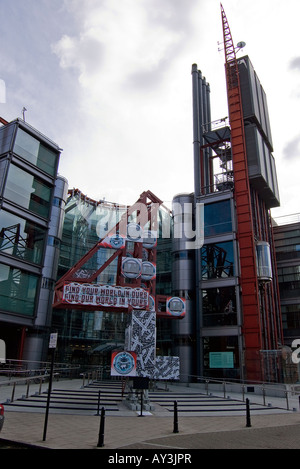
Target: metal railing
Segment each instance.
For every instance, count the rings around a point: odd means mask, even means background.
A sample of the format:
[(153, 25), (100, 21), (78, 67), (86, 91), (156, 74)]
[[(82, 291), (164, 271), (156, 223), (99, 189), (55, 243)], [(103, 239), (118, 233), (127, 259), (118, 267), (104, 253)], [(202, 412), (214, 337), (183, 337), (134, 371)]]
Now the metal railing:
[[(0, 401), (2, 401), (3, 389), (6, 388), (5, 392), (6, 400), (10, 402), (14, 401), (16, 397), (16, 389), (20, 389), (24, 394), (21, 396), (28, 397), (30, 389), (34, 384), (38, 385), (38, 390), (36, 394), (42, 394), (42, 385), (48, 382), (50, 375), (51, 363), (47, 361), (42, 362), (21, 360), (7, 359), (5, 363), (0, 363)], [(64, 363), (54, 363), (53, 378), (57, 380), (61, 378), (66, 379), (71, 379), (79, 374), (79, 365), (72, 365)], [(8, 386), (11, 387), (11, 393), (8, 392)]]
[(270, 407), (276, 406), (290, 410), (299, 410), (300, 406), (300, 383), (289, 384), (287, 383), (274, 383), (220, 379), (212, 377), (201, 377), (193, 375), (185, 375), (185, 381), (178, 382), (176, 384), (191, 387), (203, 390), (208, 395), (212, 394), (221, 396), (225, 399), (233, 396), (237, 399), (245, 402), (247, 397), (251, 397), (251, 402), (254, 399), (257, 404)]
[[(0, 364), (0, 377), (7, 377), (10, 379), (17, 377), (33, 377), (37, 375), (41, 375), (49, 373), (51, 366), (51, 362), (45, 361), (30, 361), (24, 360), (6, 359), (6, 362)], [(79, 365), (71, 365), (67, 363), (55, 363), (55, 371), (63, 376), (71, 376), (79, 370)]]

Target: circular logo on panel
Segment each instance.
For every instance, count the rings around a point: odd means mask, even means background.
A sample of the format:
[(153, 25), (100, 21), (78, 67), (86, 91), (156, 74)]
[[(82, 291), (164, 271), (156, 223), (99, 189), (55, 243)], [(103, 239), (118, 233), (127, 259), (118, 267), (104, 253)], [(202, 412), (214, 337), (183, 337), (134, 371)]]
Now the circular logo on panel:
[(124, 238), (123, 238), (119, 235), (117, 234), (110, 237), (110, 243), (112, 247), (118, 249), (123, 246), (124, 246), (125, 243)]
[(123, 375), (127, 375), (128, 374), (134, 369), (135, 365), (135, 361), (132, 355), (126, 352), (119, 352), (114, 358), (113, 362), (113, 366), (118, 373)]
[(173, 316), (179, 316), (184, 313), (185, 307), (185, 305), (182, 299), (177, 297), (172, 297), (172, 298), (168, 300), (167, 307), (167, 311)]

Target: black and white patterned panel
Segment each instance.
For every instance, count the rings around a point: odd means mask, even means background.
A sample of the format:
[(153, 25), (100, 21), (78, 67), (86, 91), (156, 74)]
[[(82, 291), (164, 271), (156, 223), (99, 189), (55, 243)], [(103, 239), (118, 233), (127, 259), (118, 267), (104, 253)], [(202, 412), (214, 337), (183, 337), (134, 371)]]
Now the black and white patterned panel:
[(156, 356), (155, 368), (154, 379), (159, 380), (179, 380), (179, 357), (165, 356)]
[(137, 355), (137, 370), (136, 375), (139, 376), (152, 378), (154, 374), (156, 349), (156, 313), (147, 311), (136, 311), (132, 311), (130, 324), (125, 333), (125, 348), (136, 353)]

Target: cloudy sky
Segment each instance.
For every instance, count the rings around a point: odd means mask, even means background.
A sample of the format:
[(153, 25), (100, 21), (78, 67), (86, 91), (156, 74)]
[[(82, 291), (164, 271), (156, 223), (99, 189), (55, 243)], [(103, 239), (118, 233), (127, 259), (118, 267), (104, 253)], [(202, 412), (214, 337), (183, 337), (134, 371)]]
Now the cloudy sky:
[[(68, 179), (70, 188), (78, 188), (90, 197), (127, 204), (134, 202), (142, 191), (150, 189), (169, 205), (175, 193), (193, 191), (192, 98), (191, 65), (195, 62), (211, 86), (212, 120), (228, 116), (222, 44), (222, 26), (219, 0), (0, 0), (1, 33), (0, 38), (0, 100), (0, 115), (9, 121), (22, 116), (22, 108), (26, 107), (26, 121), (48, 136), (63, 148), (59, 172)], [(222, 0), (235, 44), (243, 40), (247, 43), (242, 53), (249, 55), (267, 95), (282, 206), (271, 211), (275, 217), (300, 212), (300, 136), (299, 117), (300, 95), (299, 0)]]

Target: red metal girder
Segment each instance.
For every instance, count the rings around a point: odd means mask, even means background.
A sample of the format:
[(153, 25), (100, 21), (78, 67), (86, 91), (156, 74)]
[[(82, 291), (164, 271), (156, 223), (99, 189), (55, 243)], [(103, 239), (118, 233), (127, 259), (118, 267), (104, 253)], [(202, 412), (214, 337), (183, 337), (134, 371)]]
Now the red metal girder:
[[(97, 252), (105, 238), (98, 242), (63, 276), (58, 281), (55, 287), (53, 307), (58, 308), (80, 309), (91, 310), (99, 310), (99, 306), (85, 305), (67, 304), (62, 301), (63, 292), (63, 288), (66, 283), (76, 282), (79, 283), (92, 283), (97, 277), (101, 273), (110, 265), (112, 261), (118, 257), (117, 280), (116, 285), (134, 287), (141, 285), (141, 278), (127, 283), (121, 272), (122, 258), (125, 249), (121, 248), (112, 253), (111, 257), (95, 272), (88, 278), (75, 277), (76, 272)], [(157, 230), (157, 213), (159, 206), (164, 203), (150, 191), (145, 191), (140, 196), (136, 203), (129, 207), (119, 222), (107, 235), (108, 237), (111, 233), (115, 234), (120, 228), (126, 229), (129, 216), (136, 212), (141, 217), (139, 221), (142, 227), (150, 221), (150, 230)], [(155, 278), (147, 282), (147, 290), (149, 294), (155, 298), (156, 288), (156, 280)], [(142, 243), (136, 242), (134, 249), (134, 257), (142, 258)], [(156, 248), (149, 250), (149, 261), (156, 264)], [(111, 312), (115, 312), (115, 308), (110, 306), (104, 307), (101, 304), (101, 310)], [(118, 312), (128, 312), (133, 308), (118, 308)], [(170, 315), (158, 312), (157, 316), (165, 316), (171, 319)], [(121, 223), (124, 223), (124, 227), (122, 227)]]
[[(248, 174), (246, 150), (242, 105), (238, 67), (234, 47), (228, 22), (222, 4), (221, 10), (223, 29), (223, 33), (225, 48), (225, 62), (229, 118), (231, 130), (231, 144), (233, 164), (234, 179), (235, 183), (234, 190), (234, 195), (236, 204), (237, 222), (237, 238), (239, 243), (240, 261), (240, 281), (242, 292), (243, 318), (243, 330), (246, 349), (249, 348), (258, 351), (261, 349), (261, 334), (259, 296), (258, 295), (258, 282), (255, 261), (256, 257), (252, 216), (250, 188)], [(252, 365), (250, 366), (251, 372), (247, 369), (248, 366), (246, 362), (247, 378), (250, 379), (248, 372), (252, 375)]]

